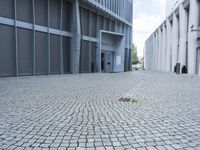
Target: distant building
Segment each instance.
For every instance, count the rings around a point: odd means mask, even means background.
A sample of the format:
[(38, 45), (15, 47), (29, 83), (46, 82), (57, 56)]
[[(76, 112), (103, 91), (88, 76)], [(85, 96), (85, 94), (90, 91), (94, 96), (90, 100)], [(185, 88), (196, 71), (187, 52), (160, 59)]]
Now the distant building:
[[(190, 74), (196, 74), (200, 75), (200, 0), (183, 0), (173, 11), (173, 12), (168, 15), (166, 19), (155, 31), (146, 41), (145, 46), (145, 67), (147, 70), (151, 70), (168, 71), (172, 72), (176, 71), (184, 73), (186, 72)], [(179, 64), (181, 65), (179, 68)]]
[(133, 4), (133, 0), (0, 0), (0, 76), (11, 76), (30, 75), (53, 74), (76, 73), (106, 72), (121, 72), (131, 70), (132, 44), (132, 24)]

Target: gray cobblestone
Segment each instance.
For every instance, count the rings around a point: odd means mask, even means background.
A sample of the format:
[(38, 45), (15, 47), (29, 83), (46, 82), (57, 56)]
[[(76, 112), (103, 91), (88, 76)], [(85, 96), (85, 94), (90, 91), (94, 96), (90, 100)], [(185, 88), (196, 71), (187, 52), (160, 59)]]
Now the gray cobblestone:
[[(133, 150), (152, 149), (160, 150), (189, 149), (200, 150), (200, 108), (199, 110), (200, 102), (200, 77), (185, 75), (177, 75), (169, 73), (149, 72), (137, 71), (139, 72), (132, 72), (112, 74), (92, 74), (70, 75), (41, 76), (29, 77), (5, 78), (0, 78), (0, 149), (66, 149), (81, 150), (94, 149), (98, 150), (127, 149)], [(122, 102), (117, 99), (127, 96), (137, 99), (137, 103)]]

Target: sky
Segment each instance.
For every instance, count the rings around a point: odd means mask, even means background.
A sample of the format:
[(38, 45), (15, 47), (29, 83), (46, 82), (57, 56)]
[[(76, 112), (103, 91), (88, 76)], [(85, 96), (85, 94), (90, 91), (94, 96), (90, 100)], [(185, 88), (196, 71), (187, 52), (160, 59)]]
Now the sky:
[(133, 24), (133, 43), (136, 45), (139, 57), (143, 57), (143, 52), (145, 40), (150, 36), (165, 19), (165, 8), (166, 0), (132, 0), (134, 1), (134, 5)]

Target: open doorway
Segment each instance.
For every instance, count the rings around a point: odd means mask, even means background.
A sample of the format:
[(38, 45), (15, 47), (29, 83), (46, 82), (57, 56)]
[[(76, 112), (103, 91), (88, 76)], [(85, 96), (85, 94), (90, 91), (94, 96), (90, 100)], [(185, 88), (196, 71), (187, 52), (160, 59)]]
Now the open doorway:
[(114, 72), (113, 71), (113, 52), (106, 51), (102, 51), (101, 54), (101, 72), (108, 73)]
[[(125, 50), (124, 35), (119, 33), (110, 32), (102, 30), (100, 32), (99, 50), (97, 55), (98, 63), (98, 71), (101, 72), (107, 73), (116, 72), (124, 72), (124, 56)], [(129, 58), (128, 56), (127, 59)]]

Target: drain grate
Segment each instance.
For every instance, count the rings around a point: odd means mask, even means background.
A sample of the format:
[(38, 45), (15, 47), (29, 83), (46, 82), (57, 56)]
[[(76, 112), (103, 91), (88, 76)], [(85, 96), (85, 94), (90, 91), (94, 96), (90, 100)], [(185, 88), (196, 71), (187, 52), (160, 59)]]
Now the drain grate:
[(134, 103), (138, 103), (138, 100), (134, 98), (125, 98), (123, 97), (118, 100), (121, 102), (125, 102)]

